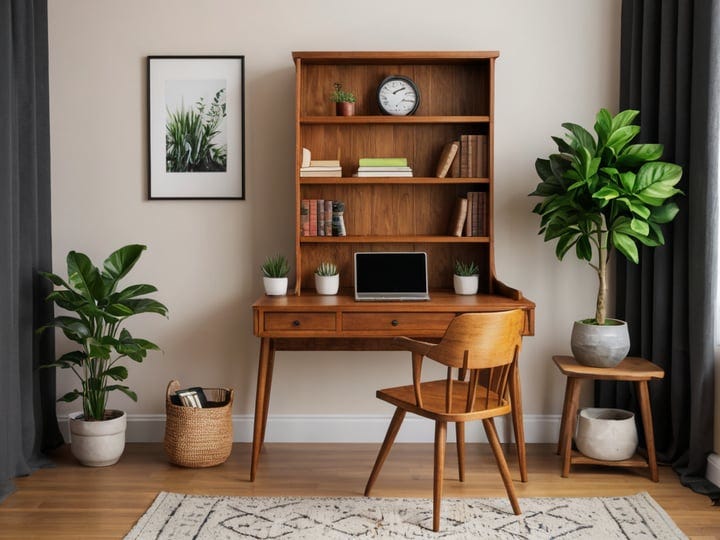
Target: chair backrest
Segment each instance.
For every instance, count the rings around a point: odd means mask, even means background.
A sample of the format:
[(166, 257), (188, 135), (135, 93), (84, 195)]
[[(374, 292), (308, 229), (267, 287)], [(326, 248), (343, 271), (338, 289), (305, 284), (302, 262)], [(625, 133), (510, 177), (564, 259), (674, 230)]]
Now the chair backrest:
[(452, 320), (439, 344), (430, 351), (427, 356), (449, 367), (464, 369), (480, 369), (504, 365), (512, 362), (517, 349), (521, 346), (522, 332), (524, 325), (524, 312), (518, 309), (509, 311), (461, 314)]
[[(525, 315), (521, 309), (512, 311), (463, 314), (453, 319), (440, 343), (428, 351), (426, 356), (447, 366), (445, 413), (464, 411), (468, 413), (475, 411), (478, 385), (485, 387), (481, 408), (486, 409), (507, 405), (508, 386), (521, 346)], [(459, 372), (458, 380), (463, 380), (469, 372), (469, 377), (466, 396), (461, 406), (453, 405), (453, 368), (457, 368)], [(413, 377), (417, 404), (422, 408), (422, 399), (419, 366), (414, 366)]]

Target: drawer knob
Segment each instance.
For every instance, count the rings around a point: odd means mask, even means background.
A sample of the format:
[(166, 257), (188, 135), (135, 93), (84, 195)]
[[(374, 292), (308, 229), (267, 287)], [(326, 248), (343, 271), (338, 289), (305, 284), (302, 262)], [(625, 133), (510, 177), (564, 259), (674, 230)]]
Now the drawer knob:
[(295, 327), (299, 327), (300, 325), (300, 321), (298, 320), (293, 320), (292, 325)]
[(399, 321), (397, 319), (393, 319), (391, 322), (392, 326), (396, 326), (395, 327), (399, 325)]

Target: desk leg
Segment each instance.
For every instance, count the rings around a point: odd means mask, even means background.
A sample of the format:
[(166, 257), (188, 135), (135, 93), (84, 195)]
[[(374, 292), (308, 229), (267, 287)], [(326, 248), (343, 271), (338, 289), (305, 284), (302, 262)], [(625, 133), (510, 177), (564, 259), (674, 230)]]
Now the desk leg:
[(520, 472), (521, 482), (528, 482), (525, 440), (523, 418), (519, 370), (516, 363), (510, 382), (510, 396), (512, 408), (511, 412), (512, 416)]
[(258, 366), (257, 382), (253, 438), (250, 478), (251, 483), (255, 480), (256, 472), (259, 461), (260, 453), (263, 443), (265, 426), (267, 418), (267, 411), (271, 382), (274, 347), (271, 338), (262, 338), (261, 343)]
[(572, 449), (572, 437), (579, 401), (580, 379), (573, 377), (568, 377), (566, 392), (569, 394), (563, 414), (563, 429), (561, 435), (561, 439), (562, 477), (568, 477), (570, 468)]
[(636, 381), (635, 384), (639, 403), (646, 442), (648, 463), (650, 470), (650, 474), (652, 482), (658, 482), (659, 478), (654, 441), (654, 431), (652, 421), (652, 415), (650, 406), (648, 386), (647, 381)]

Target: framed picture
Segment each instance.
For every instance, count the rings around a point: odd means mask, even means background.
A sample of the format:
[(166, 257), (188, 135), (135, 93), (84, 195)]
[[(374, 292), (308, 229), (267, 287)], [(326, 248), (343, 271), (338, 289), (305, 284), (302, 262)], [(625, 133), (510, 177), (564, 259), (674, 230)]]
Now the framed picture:
[(149, 174), (148, 199), (245, 199), (244, 178), (245, 163), (244, 150), (244, 56), (149, 56), (147, 60), (148, 76), (148, 116)]

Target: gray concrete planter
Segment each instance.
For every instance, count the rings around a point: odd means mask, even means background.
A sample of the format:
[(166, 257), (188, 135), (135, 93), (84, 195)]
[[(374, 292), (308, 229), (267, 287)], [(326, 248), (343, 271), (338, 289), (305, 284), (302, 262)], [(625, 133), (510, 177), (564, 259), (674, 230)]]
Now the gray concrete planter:
[(613, 367), (626, 357), (630, 347), (630, 341), (626, 322), (614, 319), (606, 319), (606, 325), (588, 324), (582, 321), (575, 321), (571, 337), (571, 347), (573, 355), (580, 364), (595, 367)]
[(115, 464), (119, 459), (124, 451), (126, 426), (126, 415), (124, 411), (114, 411), (108, 410), (106, 414), (111, 412), (115, 417), (101, 421), (84, 421), (82, 411), (69, 414), (69, 425), (71, 437), (71, 452), (81, 464), (94, 467), (101, 467)]
[(581, 410), (578, 416), (577, 432), (575, 441), (579, 451), (583, 454), (594, 459), (609, 461), (619, 461), (629, 459), (634, 455), (638, 442), (638, 438), (634, 415), (632, 412), (620, 409), (586, 408)]

